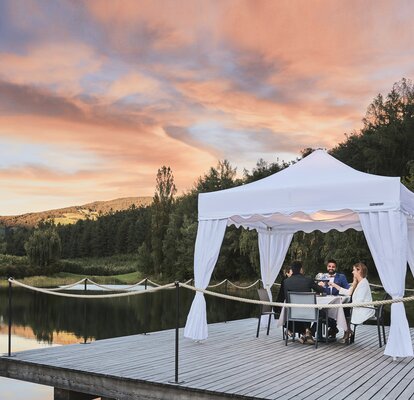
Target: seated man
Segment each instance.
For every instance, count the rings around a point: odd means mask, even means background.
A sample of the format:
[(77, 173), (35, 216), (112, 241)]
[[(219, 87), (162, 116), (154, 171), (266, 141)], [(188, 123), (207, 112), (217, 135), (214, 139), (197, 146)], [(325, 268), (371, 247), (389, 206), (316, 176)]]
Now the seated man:
[[(336, 296), (340, 294), (338, 290), (335, 286), (332, 286), (333, 283), (338, 286), (345, 289), (349, 289), (350, 286), (344, 274), (338, 273), (336, 271), (337, 267), (337, 263), (334, 259), (330, 259), (327, 263), (327, 272), (329, 277), (329, 281), (327, 283), (321, 282), (319, 284), (324, 290), (327, 295), (332, 295)], [(328, 337), (334, 339), (338, 331), (335, 320), (329, 319), (328, 325), (329, 323)], [(343, 309), (345, 311), (349, 313), (351, 309)]]
[[(287, 266), (283, 269), (283, 275), (278, 295), (275, 301), (279, 303), (282, 303), (286, 301), (284, 286), (286, 279), (290, 277), (292, 274), (291, 265)], [(274, 307), (274, 310), (280, 314), (281, 310), (281, 307)]]
[[(292, 275), (284, 281), (284, 291), (286, 299), (287, 297), (287, 292), (310, 292), (313, 290), (320, 293), (323, 293), (323, 288), (317, 285), (312, 278), (303, 275), (303, 270), (301, 261), (294, 261), (291, 266)], [(312, 335), (312, 334), (309, 328), (309, 324), (305, 322), (301, 323), (296, 321), (295, 326), (298, 332), (302, 335), (300, 340), (303, 343), (315, 344)], [(289, 336), (292, 334), (288, 331)]]

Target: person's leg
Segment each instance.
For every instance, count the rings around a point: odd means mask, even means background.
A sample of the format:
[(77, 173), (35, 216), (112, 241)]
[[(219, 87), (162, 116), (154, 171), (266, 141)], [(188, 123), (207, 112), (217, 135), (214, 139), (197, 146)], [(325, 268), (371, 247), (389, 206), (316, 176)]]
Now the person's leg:
[(339, 331), (337, 327), (337, 325), (336, 320), (332, 318), (328, 318), (328, 337), (331, 338), (336, 338), (336, 335)]
[[(321, 340), (323, 336), (322, 333), (322, 323), (319, 323), (318, 326), (318, 340)], [(316, 337), (316, 323), (313, 323), (311, 328), (312, 336)], [(326, 311), (321, 309), (319, 315), (322, 320), (325, 320), (326, 318)], [(328, 326), (329, 324), (329, 318), (328, 320)]]

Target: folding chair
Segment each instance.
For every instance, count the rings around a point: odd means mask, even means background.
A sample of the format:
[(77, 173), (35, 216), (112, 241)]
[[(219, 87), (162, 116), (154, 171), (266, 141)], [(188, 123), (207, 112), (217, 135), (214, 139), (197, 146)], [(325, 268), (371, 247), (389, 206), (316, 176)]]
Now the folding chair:
[[(370, 321), (376, 321), (378, 336), (379, 347), (382, 348), (382, 338), (385, 346), (386, 343), (386, 339), (384, 321), (384, 305), (381, 305), (373, 307), (363, 307), (366, 308), (375, 309), (375, 315), (363, 322)], [(355, 339), (355, 332), (358, 325), (363, 325), (361, 324), (350, 324), (354, 327), (352, 330), (352, 335), (350, 339), (350, 343), (354, 343)], [(391, 296), (386, 292), (382, 299), (382, 300), (386, 300), (391, 299)]]
[[(319, 315), (319, 308), (316, 307), (314, 308), (287, 307), (287, 313), (286, 323), (288, 327), (291, 321), (293, 325), (293, 331), (295, 331), (295, 322), (303, 322), (316, 323), (315, 350), (318, 346), (318, 337)], [(298, 304), (316, 304), (316, 294), (313, 292), (287, 292), (287, 303)], [(289, 336), (285, 335), (285, 345), (287, 346)]]
[[(261, 320), (262, 315), (268, 315), (267, 335), (269, 335), (270, 326), (272, 314), (273, 316), (276, 314), (272, 306), (268, 305), (264, 305), (260, 304), (260, 310), (258, 318), (258, 322), (257, 331), (256, 337), (259, 337), (260, 326)], [(270, 299), (267, 290), (263, 288), (259, 288), (261, 289), (257, 289), (260, 301), (270, 302)]]

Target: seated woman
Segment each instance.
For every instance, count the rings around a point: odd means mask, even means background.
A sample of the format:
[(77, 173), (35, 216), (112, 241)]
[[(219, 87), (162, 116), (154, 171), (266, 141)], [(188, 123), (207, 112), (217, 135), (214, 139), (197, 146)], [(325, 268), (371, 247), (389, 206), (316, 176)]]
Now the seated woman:
[[(353, 282), (349, 289), (342, 288), (338, 285), (330, 281), (329, 285), (337, 289), (340, 295), (352, 295), (352, 301), (356, 303), (371, 302), (372, 300), (371, 290), (367, 278), (368, 270), (365, 264), (361, 263), (358, 263), (353, 266), (352, 274), (353, 272)], [(368, 319), (375, 315), (375, 310), (372, 308), (357, 307), (352, 309), (351, 324), (361, 324)], [(351, 338), (353, 333), (348, 325), (348, 329), (341, 341), (344, 343), (348, 343)]]

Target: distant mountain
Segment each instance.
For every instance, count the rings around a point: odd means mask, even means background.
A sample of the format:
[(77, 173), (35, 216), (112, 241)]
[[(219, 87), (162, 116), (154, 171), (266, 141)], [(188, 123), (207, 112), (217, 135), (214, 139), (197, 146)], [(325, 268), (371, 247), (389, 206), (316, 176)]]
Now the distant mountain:
[(14, 216), (0, 216), (0, 225), (9, 226), (24, 226), (31, 227), (35, 226), (42, 221), (49, 221), (54, 220), (55, 223), (67, 224), (76, 223), (78, 220), (87, 218), (94, 219), (101, 214), (106, 214), (112, 211), (120, 211), (125, 210), (134, 204), (136, 207), (143, 206), (149, 206), (152, 202), (152, 197), (128, 197), (105, 201), (97, 201), (79, 206), (73, 206), (59, 209), (25, 214)]

